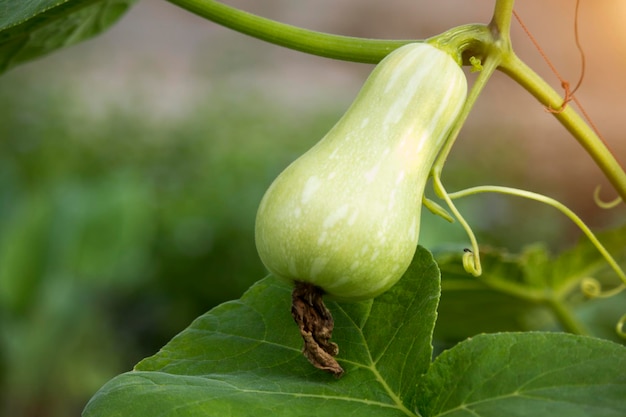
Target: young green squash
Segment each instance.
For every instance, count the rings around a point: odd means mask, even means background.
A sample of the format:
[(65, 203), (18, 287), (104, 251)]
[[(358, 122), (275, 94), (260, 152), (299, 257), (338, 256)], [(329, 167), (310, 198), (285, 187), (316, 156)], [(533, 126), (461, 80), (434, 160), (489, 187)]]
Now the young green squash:
[(261, 260), (270, 272), (285, 279), (313, 284), (335, 299), (344, 300), (360, 300), (372, 298), (387, 290), (400, 279), (412, 260), (418, 241), (422, 200), (425, 184), (434, 161), (465, 101), (467, 90), (466, 78), (459, 65), (450, 55), (427, 43), (412, 43), (395, 50), (377, 65), (353, 103), (344, 115), (320, 142), (286, 168), (271, 185), (261, 201), (256, 220), (256, 244)]

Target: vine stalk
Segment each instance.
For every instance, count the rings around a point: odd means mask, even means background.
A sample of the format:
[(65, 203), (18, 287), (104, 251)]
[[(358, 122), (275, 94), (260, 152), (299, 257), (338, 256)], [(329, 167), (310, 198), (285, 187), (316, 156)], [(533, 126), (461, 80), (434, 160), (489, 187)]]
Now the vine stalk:
[(478, 243), (472, 230), (453, 203), (452, 199), (445, 189), (441, 180), (441, 176), (444, 164), (463, 125), (480, 94), (499, 64), (499, 60), (497, 55), (488, 55), (486, 62), (482, 66), (480, 73), (475, 82), (469, 94), (462, 110), (457, 120), (433, 166), (431, 173), (433, 177), (433, 184), (434, 190), (438, 196), (444, 200), (469, 237), (472, 248), (472, 250), (465, 253), (463, 260), (465, 270), (475, 276), (480, 276), (482, 272), (480, 260), (480, 255)]
[(513, 14), (514, 0), (496, 0), (492, 19), (489, 25), (491, 27), (494, 34), (494, 38), (510, 47), (510, 32), (511, 22)]
[[(557, 119), (583, 147), (604, 173), (622, 199), (622, 201), (626, 201), (626, 173), (623, 168), (608, 147), (595, 132), (571, 106), (567, 106), (563, 111), (552, 113)], [(513, 79), (535, 97), (544, 106), (552, 108), (560, 108), (563, 103), (563, 99), (556, 91), (514, 54), (510, 52), (503, 59), (500, 70)]]
[(374, 64), (378, 62), (391, 52), (401, 46), (416, 40), (387, 40), (362, 38), (336, 35), (305, 29), (295, 26), (282, 23), (255, 15), (224, 4), (214, 0), (167, 0), (172, 3), (195, 14), (238, 32), (272, 43), (295, 50), (324, 57), (349, 61)]
[(571, 310), (560, 300), (555, 298), (547, 298), (546, 303), (557, 319), (565, 331), (575, 334), (589, 336), (590, 334), (581, 322), (573, 315)]

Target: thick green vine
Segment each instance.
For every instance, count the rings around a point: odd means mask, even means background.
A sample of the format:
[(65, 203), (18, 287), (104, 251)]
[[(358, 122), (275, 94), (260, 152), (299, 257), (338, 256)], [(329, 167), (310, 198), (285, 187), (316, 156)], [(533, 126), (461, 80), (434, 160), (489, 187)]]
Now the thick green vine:
[(258, 16), (226, 5), (214, 0), (169, 0), (170, 2), (191, 12), (228, 28), (253, 37), (295, 50), (324, 57), (348, 61), (376, 64), (392, 51), (405, 44), (416, 41), (414, 40), (388, 40), (372, 39), (335, 35), (301, 28)]

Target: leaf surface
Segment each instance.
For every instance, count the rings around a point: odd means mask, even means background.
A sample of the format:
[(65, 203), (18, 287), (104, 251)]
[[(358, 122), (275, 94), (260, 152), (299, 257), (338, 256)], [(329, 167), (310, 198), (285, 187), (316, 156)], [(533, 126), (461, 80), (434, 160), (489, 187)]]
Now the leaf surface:
[(481, 335), (463, 342), (438, 357), (420, 385), (419, 409), (424, 417), (444, 416), (449, 417), (520, 417), (524, 416), (543, 417), (563, 416), (572, 417), (620, 417), (626, 414), (626, 348), (615, 343), (595, 338), (559, 333), (508, 333)]
[(419, 248), (407, 273), (392, 289), (373, 300), (356, 303), (326, 303), (336, 319), (333, 339), (340, 347), (337, 359), (347, 373), (338, 380), (312, 367), (301, 354), (302, 341), (290, 315), (291, 285), (272, 277), (266, 278), (255, 285), (239, 300), (222, 304), (199, 318), (155, 355), (140, 362), (133, 371), (114, 378), (95, 395), (85, 409), (84, 416), (120, 416), (135, 415), (168, 416), (257, 416), (269, 413), (273, 416), (411, 416), (417, 401), (415, 387), (430, 365), (432, 352), (431, 340), (439, 294), (439, 272), (431, 256), (425, 249)]
[(28, 61), (63, 47), (68, 46), (89, 38), (105, 30), (119, 18), (136, 0), (1, 0), (0, 5), (0, 73), (20, 63)]
[[(623, 308), (611, 309), (602, 307), (613, 302), (613, 299), (591, 300), (584, 297), (579, 286), (584, 278), (594, 277), (607, 289), (615, 287), (620, 281), (598, 250), (583, 236), (575, 246), (553, 257), (543, 245), (534, 245), (526, 247), (521, 254), (512, 254), (490, 248), (484, 248), (481, 253), (484, 274), (476, 279), (463, 270), (460, 252), (443, 252), (436, 256), (442, 275), (442, 293), (435, 339), (449, 343), (454, 343), (476, 334), (486, 332), (544, 330), (561, 329), (546, 299), (546, 294), (551, 294), (581, 322), (592, 335), (611, 339), (618, 342), (622, 341), (613, 330), (618, 319), (623, 313)], [(598, 233), (598, 237), (618, 262), (626, 268), (626, 226)], [(593, 305), (600, 308), (589, 308)]]

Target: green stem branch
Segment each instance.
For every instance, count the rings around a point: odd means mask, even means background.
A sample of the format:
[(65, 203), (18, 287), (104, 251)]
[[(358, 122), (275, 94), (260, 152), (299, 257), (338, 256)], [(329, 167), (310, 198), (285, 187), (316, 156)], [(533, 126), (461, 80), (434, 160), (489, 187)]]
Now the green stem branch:
[(452, 201), (441, 181), (441, 176), (444, 164), (470, 112), (484, 87), (499, 64), (498, 55), (488, 56), (482, 70), (476, 80), (454, 125), (432, 168), (431, 172), (433, 179), (433, 187), (438, 196), (444, 200), (456, 219), (466, 232), (470, 241), (472, 248), (472, 252), (466, 252), (463, 258), (464, 262), (464, 268), (474, 276), (480, 276), (482, 271), (478, 244), (476, 238), (469, 225), (462, 216)]
[(485, 62), (482, 63), (483, 68), (480, 73), (470, 91), (463, 107), (446, 141), (433, 166), (433, 175), (440, 176), (447, 158), (463, 126), (482, 91), (500, 63), (499, 55), (494, 54), (486, 57)]
[[(557, 119), (577, 140), (590, 155), (615, 188), (622, 200), (626, 202), (626, 174), (620, 164), (603, 141), (571, 106), (567, 106), (563, 111), (552, 113)], [(548, 108), (559, 109), (563, 104), (563, 98), (546, 82), (514, 54), (510, 52), (504, 56), (500, 69), (528, 91), (541, 103)]]
[(589, 333), (582, 323), (574, 316), (572, 312), (561, 300), (554, 298), (547, 298), (546, 302), (549, 307), (565, 331), (575, 334), (582, 335), (589, 335)]
[[(500, 70), (509, 76), (530, 93), (541, 103), (548, 108), (559, 109), (563, 106), (563, 99), (556, 91), (513, 53), (510, 41), (510, 29), (513, 12), (514, 0), (497, 0), (492, 20), (489, 26), (492, 30), (495, 42), (494, 46), (498, 45), (501, 61)], [(552, 113), (557, 119), (579, 142), (600, 168), (614, 187), (623, 201), (626, 201), (626, 173), (606, 144), (571, 106), (567, 106), (563, 111)]]
[(375, 64), (392, 51), (407, 43), (416, 41), (404, 40), (390, 40), (372, 39), (335, 35), (305, 29), (261, 17), (223, 4), (214, 0), (167, 0), (172, 3), (204, 18), (244, 34), (275, 44), (299, 51), (324, 57), (349, 61)]
[(511, 21), (513, 13), (514, 0), (497, 0), (494, 9), (494, 13), (489, 26), (494, 33), (494, 38), (499, 40), (508, 47), (510, 47), (510, 33)]

